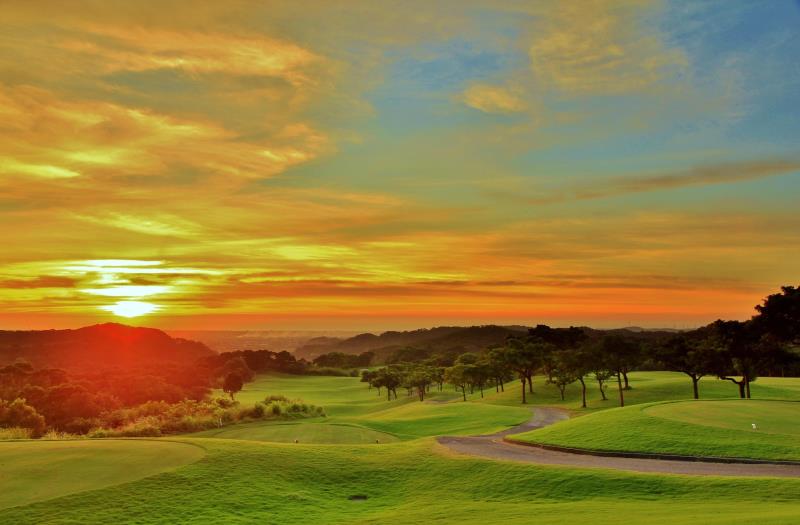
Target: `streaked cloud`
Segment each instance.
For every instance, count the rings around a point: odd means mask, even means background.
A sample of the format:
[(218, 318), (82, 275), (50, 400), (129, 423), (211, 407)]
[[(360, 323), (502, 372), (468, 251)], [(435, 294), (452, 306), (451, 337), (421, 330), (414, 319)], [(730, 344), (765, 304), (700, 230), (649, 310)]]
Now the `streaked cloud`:
[(573, 200), (592, 200), (622, 195), (690, 187), (742, 182), (786, 175), (800, 172), (800, 160), (775, 159), (773, 160), (751, 161), (692, 167), (688, 169), (672, 172), (648, 175), (618, 177), (607, 179), (599, 183), (588, 183), (576, 188), (557, 191), (551, 195), (528, 198), (529, 202), (537, 204), (549, 204)]

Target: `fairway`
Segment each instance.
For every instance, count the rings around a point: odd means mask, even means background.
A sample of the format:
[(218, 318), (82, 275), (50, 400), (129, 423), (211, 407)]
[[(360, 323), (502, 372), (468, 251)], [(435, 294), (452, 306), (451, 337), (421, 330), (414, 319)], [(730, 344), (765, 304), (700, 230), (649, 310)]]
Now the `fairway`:
[(256, 422), (231, 426), (192, 434), (193, 437), (207, 437), (290, 443), (295, 441), (306, 444), (354, 444), (387, 443), (397, 441), (396, 437), (390, 434), (354, 425), (320, 422), (272, 423), (274, 424)]
[(433, 390), (425, 402), (419, 402), (417, 396), (406, 396), (400, 391), (398, 399), (389, 400), (354, 377), (295, 376), (287, 375), (262, 375), (243, 389), (236, 397), (242, 404), (258, 402), (271, 395), (283, 395), (324, 407), (327, 418), (293, 422), (289, 425), (271, 422), (246, 423), (197, 433), (192, 436), (284, 442), (292, 442), (296, 439), (303, 443), (375, 443), (376, 439), (382, 443), (441, 435), (461, 435), (491, 433), (523, 422), (530, 418), (530, 409), (519, 406), (493, 405), (478, 402), (480, 398), (476, 391), (465, 404), (461, 397), (450, 389), (440, 392)]
[[(792, 523), (800, 512), (797, 495), (800, 490), (800, 480), (689, 477), (632, 474), (624, 472), (543, 467), (453, 455), (430, 439), (376, 446), (320, 446), (209, 439), (185, 439), (207, 446), (208, 456), (202, 461), (131, 483), (0, 511), (0, 523), (76, 523), (87, 524), (136, 522), (142, 525), (173, 523), (287, 524), (296, 523), (353, 524), (409, 523), (516, 524), (619, 523), (622, 515), (628, 523), (649, 523), (654, 525), (754, 523), (765, 524)], [(347, 498), (358, 493), (369, 498), (355, 503)]]
[(78, 440), (74, 441), (27, 441), (0, 443), (0, 509), (15, 506), (22, 506), (35, 502), (133, 481), (177, 468), (201, 459), (206, 453), (201, 447), (177, 442), (146, 440)]
[[(752, 434), (778, 434), (794, 436), (800, 441), (800, 402), (784, 401), (765, 401), (752, 399), (750, 400), (703, 401), (691, 401), (659, 404), (647, 407), (644, 411), (647, 415), (691, 424), (723, 428), (748, 432)], [(757, 430), (753, 431), (752, 424), (756, 424)]]
[[(737, 458), (788, 460), (800, 460), (800, 403), (787, 401), (763, 400), (736, 400), (719, 401), (690, 401), (647, 404), (614, 409), (577, 418), (545, 428), (514, 436), (514, 440), (560, 446), (607, 451), (656, 453)], [(752, 423), (756, 423), (758, 430), (753, 430)]]
[[(647, 522), (656, 525), (752, 523), (777, 524), (793, 522), (800, 511), (798, 479), (679, 476), (527, 464), (454, 454), (429, 436), (488, 434), (528, 420), (535, 405), (520, 406), (516, 381), (502, 394), (487, 389), (483, 400), (476, 391), (463, 403), (450, 387), (422, 402), (399, 391), (399, 400), (388, 401), (356, 378), (266, 375), (247, 385), (236, 398), (247, 404), (277, 393), (325, 407), (328, 417), (294, 421), (243, 423), (172, 439), (2, 443), (3, 466), (14, 458), (13, 476), (27, 481), (10, 485), (6, 476), (0, 503), (8, 508), (0, 511), (1, 523), (102, 523), (134, 521), (143, 525), (169, 523), (301, 523), (364, 524), (422, 522), (484, 524), (490, 521), (514, 524), (551, 524), (587, 521), (598, 524), (617, 523), (622, 515), (631, 523)], [(721, 455), (800, 458), (796, 411), (800, 404), (766, 399), (650, 402), (655, 395), (677, 400), (685, 397), (686, 381), (678, 374), (658, 372), (631, 373), (630, 407), (614, 409), (615, 400), (596, 402), (585, 412), (576, 409), (575, 390), (561, 403), (555, 388), (538, 380), (531, 402), (571, 408), (578, 417), (523, 435), (526, 439), (586, 447)], [(799, 398), (798, 379), (761, 378), (753, 390), (765, 397)], [(709, 380), (702, 385), (708, 395), (731, 395), (726, 382)], [(199, 444), (208, 451), (202, 461), (192, 462), (204, 452), (188, 444)], [(764, 432), (750, 432), (750, 418), (757, 422)], [(352, 495), (367, 495), (367, 501), (349, 501)], [(125, 500), (125, 507), (108, 503)]]

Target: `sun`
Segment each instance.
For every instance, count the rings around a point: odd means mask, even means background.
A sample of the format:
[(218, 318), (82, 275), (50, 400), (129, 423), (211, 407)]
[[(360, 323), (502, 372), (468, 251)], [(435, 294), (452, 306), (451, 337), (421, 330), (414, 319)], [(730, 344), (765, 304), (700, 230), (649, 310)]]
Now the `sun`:
[(130, 318), (136, 317), (148, 314), (158, 310), (160, 306), (151, 303), (139, 301), (118, 301), (116, 304), (100, 307), (104, 310), (111, 312), (115, 315)]

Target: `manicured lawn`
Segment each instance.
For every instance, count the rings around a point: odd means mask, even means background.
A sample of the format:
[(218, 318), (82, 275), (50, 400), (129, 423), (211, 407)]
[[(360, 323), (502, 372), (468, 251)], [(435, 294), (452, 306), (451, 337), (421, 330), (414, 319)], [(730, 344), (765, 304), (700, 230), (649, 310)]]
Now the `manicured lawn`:
[(325, 422), (332, 426), (320, 425), (320, 419), (296, 422), (290, 427), (274, 422), (249, 423), (195, 434), (199, 436), (286, 442), (293, 442), (295, 438), (304, 443), (375, 443), (376, 438), (385, 442), (448, 434), (457, 435), (489, 433), (524, 422), (532, 416), (529, 408), (518, 406), (497, 406), (471, 401), (465, 403), (460, 401), (461, 397), (450, 389), (443, 392), (432, 391), (426, 402), (419, 402), (416, 395), (408, 397), (404, 389), (398, 389), (398, 400), (387, 401), (384, 390), (382, 396), (356, 378), (308, 376), (266, 375), (247, 385), (236, 397), (241, 403), (252, 403), (277, 394), (323, 406), (327, 415)]
[(387, 443), (399, 440), (393, 435), (350, 424), (341, 424), (317, 421), (311, 422), (303, 422), (287, 423), (249, 423), (224, 427), (220, 429), (209, 430), (192, 434), (193, 437), (207, 437), (293, 443), (296, 439), (299, 443), (310, 444), (367, 444), (379, 442)]
[[(647, 523), (656, 525), (753, 523), (766, 524), (793, 523), (800, 514), (800, 479), (742, 479), (644, 475), (598, 470), (576, 470), (491, 461), (451, 455), (430, 439), (376, 446), (322, 446), (189, 438), (209, 449), (206, 458), (181, 468), (127, 484), (100, 489), (0, 511), (1, 523), (137, 523), (142, 525), (176, 523), (364, 524), (407, 523), (511, 524), (606, 523)], [(352, 495), (367, 495), (367, 501), (349, 501)]]
[[(639, 405), (598, 412), (513, 437), (517, 440), (570, 447), (616, 451), (650, 452), (706, 456), (800, 460), (800, 402), (749, 399), (745, 400), (734, 399), (722, 401), (690, 401)], [(753, 430), (751, 424), (756, 423), (759, 430)]]
[[(528, 420), (531, 408), (519, 405), (518, 383), (509, 384), (506, 393), (488, 392), (482, 401), (476, 392), (466, 404), (449, 388), (422, 403), (398, 390), (400, 399), (389, 402), (355, 378), (286, 376), (265, 376), (246, 386), (238, 399), (249, 404), (274, 393), (324, 406), (329, 417), (298, 421), (249, 423), (204, 432), (201, 437), (177, 437), (166, 440), (91, 440), (68, 442), (0, 442), (0, 506), (17, 505), (0, 510), (0, 523), (75, 524), (113, 523), (164, 524), (248, 523), (297, 524), (475, 523), (544, 524), (588, 522), (595, 524), (644, 523), (656, 525), (752, 523), (765, 524), (796, 523), (800, 512), (800, 478), (725, 478), (640, 474), (592, 469), (582, 470), (480, 459), (456, 455), (434, 442), (433, 435), (489, 433)], [(628, 403), (640, 403), (623, 409), (599, 410), (616, 404), (612, 389), (606, 402), (592, 398), (591, 407), (572, 420), (528, 434), (526, 438), (584, 447), (740, 456), (800, 458), (799, 404), (771, 401), (767, 398), (800, 399), (800, 380), (761, 378), (752, 388), (757, 399), (653, 404), (654, 399), (684, 399), (691, 394), (691, 383), (678, 373), (632, 373)], [(573, 385), (562, 403), (555, 388), (538, 379), (531, 403), (576, 408), (578, 391)], [(706, 379), (701, 385), (701, 396), (722, 398), (736, 395), (732, 384)], [(367, 501), (350, 501), (353, 495), (368, 495)], [(752, 421), (760, 426), (756, 433), (749, 427)]]
[(203, 448), (189, 444), (164, 441), (142, 440), (78, 440), (74, 441), (34, 441), (0, 442), (0, 509), (34, 502), (137, 480), (199, 460), (206, 454)]
[[(686, 375), (675, 372), (635, 372), (629, 374), (631, 389), (624, 392), (626, 405), (630, 405), (662, 401), (691, 399), (692, 395), (691, 381)], [(580, 384), (575, 383), (567, 387), (565, 401), (561, 401), (557, 387), (545, 384), (545, 378), (538, 376), (534, 380), (534, 394), (528, 396), (528, 403), (535, 405), (559, 406), (573, 411), (578, 415), (619, 406), (617, 385), (615, 381), (608, 383), (606, 391), (607, 401), (602, 401), (597, 384), (587, 379), (587, 391), (588, 409), (580, 409)], [(762, 399), (800, 400), (800, 378), (780, 378), (762, 377), (752, 384), (752, 397)], [(700, 382), (699, 387), (701, 399), (726, 399), (738, 397), (738, 388), (730, 382), (706, 376)], [(494, 404), (514, 405), (519, 406), (521, 401), (520, 386), (518, 380), (506, 385), (505, 393), (495, 394), (493, 388), (483, 402)]]

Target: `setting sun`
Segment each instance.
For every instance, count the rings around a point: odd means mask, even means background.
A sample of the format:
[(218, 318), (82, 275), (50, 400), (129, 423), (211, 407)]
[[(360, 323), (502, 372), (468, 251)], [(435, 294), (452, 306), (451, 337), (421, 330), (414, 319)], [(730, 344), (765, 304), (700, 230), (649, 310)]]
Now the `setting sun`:
[(160, 308), (159, 306), (151, 303), (138, 301), (120, 301), (112, 305), (100, 307), (103, 309), (110, 312), (118, 316), (129, 318), (139, 317), (156, 311)]

